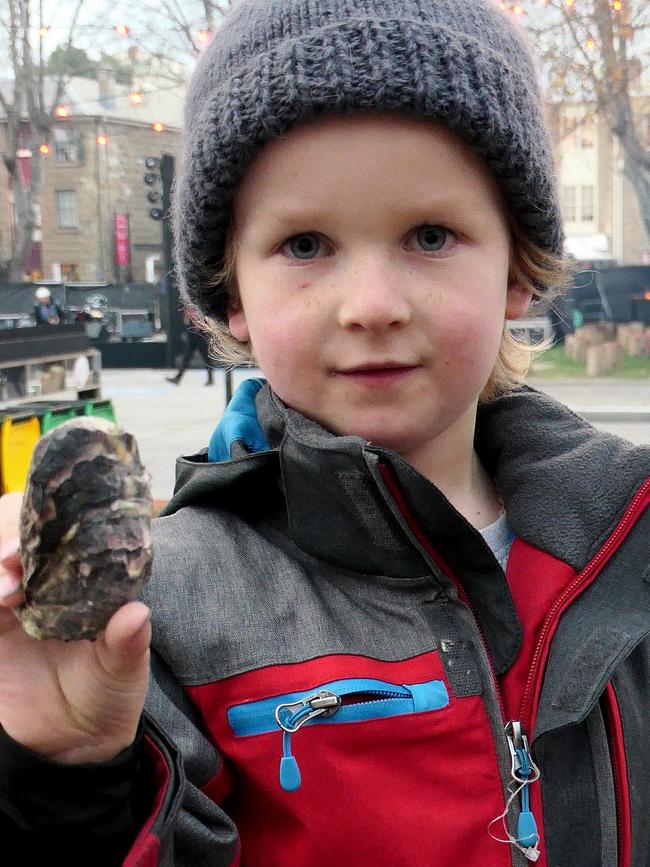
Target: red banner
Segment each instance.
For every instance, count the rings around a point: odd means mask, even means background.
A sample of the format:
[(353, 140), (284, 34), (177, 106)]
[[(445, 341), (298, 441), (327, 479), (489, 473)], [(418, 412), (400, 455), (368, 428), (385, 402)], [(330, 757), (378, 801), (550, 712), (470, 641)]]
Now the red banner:
[(129, 225), (128, 214), (120, 213), (116, 213), (114, 222), (115, 232), (115, 262), (118, 267), (127, 267), (130, 263)]

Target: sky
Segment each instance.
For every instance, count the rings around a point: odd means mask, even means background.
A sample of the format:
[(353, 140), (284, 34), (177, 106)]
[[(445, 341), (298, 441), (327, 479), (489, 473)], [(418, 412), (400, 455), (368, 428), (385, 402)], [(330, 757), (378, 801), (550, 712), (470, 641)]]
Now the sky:
[[(87, 51), (91, 59), (98, 59), (102, 51), (112, 55), (125, 54), (130, 46), (136, 46), (142, 51), (154, 53), (160, 52), (175, 60), (192, 64), (193, 57), (183, 37), (179, 36), (178, 29), (163, 10), (161, 0), (84, 0), (75, 33), (74, 45)], [(43, 41), (45, 56), (67, 40), (70, 24), (78, 0), (41, 0), (44, 23), (48, 29)], [(201, 0), (168, 0), (177, 7), (195, 36), (205, 26)], [(519, 0), (528, 14), (521, 19), (525, 22), (534, 23), (552, 20), (558, 14), (539, 0)], [(34, 42), (38, 46), (39, 0), (31, 0), (34, 32)], [(593, 0), (572, 0), (576, 12), (591, 8)], [(645, 40), (637, 38), (631, 47), (633, 53), (639, 53), (640, 44), (644, 41), (646, 56), (650, 57), (647, 47), (650, 27)], [(125, 23), (131, 30), (126, 38), (121, 37), (114, 28)], [(641, 9), (645, 3), (650, 11), (650, 3), (645, 0), (624, 0)], [(569, 0), (550, 0), (550, 4)], [(0, 3), (0, 9), (7, 4)], [(3, 10), (0, 15), (7, 15)]]

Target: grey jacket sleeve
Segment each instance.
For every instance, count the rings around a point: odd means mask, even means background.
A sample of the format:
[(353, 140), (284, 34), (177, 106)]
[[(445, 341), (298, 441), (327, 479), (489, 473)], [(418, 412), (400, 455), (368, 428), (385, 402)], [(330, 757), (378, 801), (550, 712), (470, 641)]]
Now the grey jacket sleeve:
[(238, 854), (238, 837), (233, 823), (213, 800), (201, 791), (201, 785), (218, 778), (222, 766), (217, 751), (201, 734), (191, 705), (154, 656), (149, 702), (135, 743), (110, 762), (72, 766), (49, 761), (15, 742), (0, 727), (0, 831), (6, 851), (21, 851), (23, 863), (39, 867), (60, 856), (71, 867), (92, 864), (98, 867), (133, 867), (144, 864), (157, 867), (234, 867)]
[(238, 833), (233, 822), (201, 788), (220, 776), (223, 766), (218, 751), (202, 732), (197, 713), (180, 686), (157, 654), (152, 650), (152, 676), (146, 707), (145, 739), (158, 790), (157, 808), (141, 831), (124, 866), (129, 865), (129, 857), (141, 858), (148, 848), (153, 858), (150, 862), (160, 867), (232, 867), (237, 861), (239, 849)]

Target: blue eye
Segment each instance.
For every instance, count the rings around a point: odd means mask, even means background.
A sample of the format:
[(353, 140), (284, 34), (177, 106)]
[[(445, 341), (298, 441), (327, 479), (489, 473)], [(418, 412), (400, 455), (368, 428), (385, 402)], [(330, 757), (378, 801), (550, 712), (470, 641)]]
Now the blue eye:
[(298, 259), (305, 260), (309, 260), (317, 257), (321, 251), (322, 247), (322, 243), (318, 235), (311, 233), (305, 233), (293, 237), (288, 240), (286, 244), (292, 256)]
[(416, 234), (417, 242), (420, 248), (426, 252), (441, 252), (449, 240), (453, 238), (452, 233), (444, 227), (431, 225), (425, 225), (418, 228)]

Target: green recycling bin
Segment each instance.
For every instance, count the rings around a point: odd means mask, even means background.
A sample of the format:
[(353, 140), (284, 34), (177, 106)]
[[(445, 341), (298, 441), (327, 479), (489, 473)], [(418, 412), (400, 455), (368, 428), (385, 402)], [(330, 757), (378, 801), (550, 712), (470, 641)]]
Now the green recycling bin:
[(81, 414), (103, 418), (116, 424), (116, 418), (114, 408), (111, 399), (105, 399), (103, 400), (90, 400), (85, 402), (84, 408)]
[(75, 418), (77, 414), (74, 407), (55, 407), (46, 411), (41, 418), (41, 433), (44, 434), (66, 421)]
[(82, 410), (84, 401), (46, 400), (40, 400), (21, 404), (16, 409), (22, 414), (28, 411), (39, 419), (40, 434), (44, 434), (66, 421), (75, 418)]

